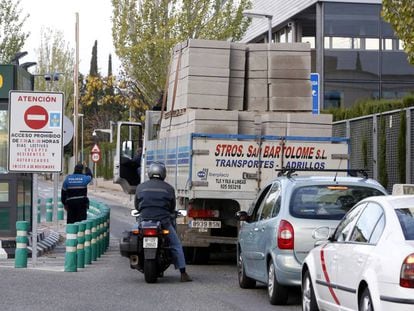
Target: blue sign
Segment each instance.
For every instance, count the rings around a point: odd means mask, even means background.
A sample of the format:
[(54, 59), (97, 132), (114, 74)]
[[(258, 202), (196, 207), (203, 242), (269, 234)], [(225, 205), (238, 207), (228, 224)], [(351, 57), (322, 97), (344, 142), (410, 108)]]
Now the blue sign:
[(311, 73), (310, 79), (311, 83), (312, 95), (312, 114), (319, 114), (320, 112), (320, 105), (319, 78), (319, 74), (317, 73)]

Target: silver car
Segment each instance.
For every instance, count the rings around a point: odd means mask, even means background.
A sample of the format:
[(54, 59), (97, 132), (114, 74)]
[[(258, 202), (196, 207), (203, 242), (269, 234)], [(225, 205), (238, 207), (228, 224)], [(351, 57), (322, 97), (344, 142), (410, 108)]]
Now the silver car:
[(307, 254), (314, 246), (315, 240), (311, 237), (315, 229), (323, 226), (329, 228), (333, 231), (346, 212), (355, 204), (364, 198), (379, 195), (387, 195), (386, 191), (377, 181), (363, 177), (313, 176), (303, 177), (291, 176), (289, 172), (287, 176), (280, 176), (263, 188), (248, 212), (241, 211), (235, 216), (242, 222), (238, 238), (238, 267), (239, 285), (243, 288), (252, 288), (256, 286), (256, 281), (267, 284), (270, 304), (287, 304), (289, 287), (301, 287), (301, 266)]

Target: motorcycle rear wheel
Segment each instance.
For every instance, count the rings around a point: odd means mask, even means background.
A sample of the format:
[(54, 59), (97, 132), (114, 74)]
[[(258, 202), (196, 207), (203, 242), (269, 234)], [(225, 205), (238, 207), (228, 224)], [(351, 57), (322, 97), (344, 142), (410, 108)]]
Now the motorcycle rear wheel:
[(145, 281), (148, 283), (155, 283), (159, 274), (157, 270), (157, 264), (156, 260), (152, 259), (145, 259), (144, 264), (144, 273)]

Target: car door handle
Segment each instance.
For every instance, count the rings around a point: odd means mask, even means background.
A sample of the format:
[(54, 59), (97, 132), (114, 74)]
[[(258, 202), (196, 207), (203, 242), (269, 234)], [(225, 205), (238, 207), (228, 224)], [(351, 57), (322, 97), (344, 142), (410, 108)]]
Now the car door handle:
[(255, 227), (254, 230), (256, 232), (260, 231), (259, 230), (259, 228)]
[(261, 231), (264, 232), (265, 230), (265, 228), (264, 227), (260, 228), (256, 227), (254, 229), (255, 232)]

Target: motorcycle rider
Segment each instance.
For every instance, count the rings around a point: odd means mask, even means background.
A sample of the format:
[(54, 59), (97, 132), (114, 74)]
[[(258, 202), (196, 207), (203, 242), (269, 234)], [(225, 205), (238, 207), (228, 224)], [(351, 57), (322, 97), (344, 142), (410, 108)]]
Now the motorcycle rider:
[(138, 185), (136, 189), (135, 202), (134, 201), (135, 207), (143, 220), (160, 220), (164, 228), (169, 230), (168, 236), (175, 267), (179, 269), (181, 274), (181, 282), (188, 282), (192, 280), (186, 272), (185, 263), (185, 259), (182, 246), (172, 223), (172, 216), (175, 212), (176, 203), (175, 192), (171, 185), (164, 181), (166, 177), (166, 169), (163, 163), (159, 162), (155, 162), (150, 165), (148, 172), (149, 180)]

